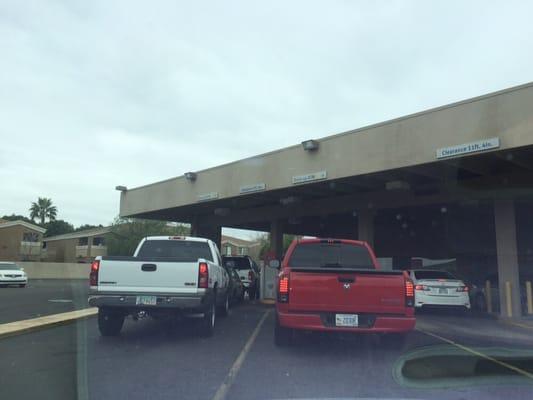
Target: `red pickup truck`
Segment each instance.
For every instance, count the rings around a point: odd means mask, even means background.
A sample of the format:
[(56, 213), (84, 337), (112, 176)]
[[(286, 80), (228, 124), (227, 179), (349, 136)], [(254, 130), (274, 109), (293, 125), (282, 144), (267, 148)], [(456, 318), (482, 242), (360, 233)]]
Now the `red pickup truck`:
[[(275, 344), (281, 346), (291, 345), (294, 330), (335, 331), (366, 333), (381, 333), (393, 343), (403, 343), (406, 333), (414, 329), (415, 324), (414, 307), (414, 290), (413, 283), (404, 271), (381, 271), (373, 251), (366, 242), (351, 240), (312, 239), (293, 240), (281, 265), (277, 281), (276, 323), (275, 328)], [(272, 266), (280, 266), (275, 261)]]

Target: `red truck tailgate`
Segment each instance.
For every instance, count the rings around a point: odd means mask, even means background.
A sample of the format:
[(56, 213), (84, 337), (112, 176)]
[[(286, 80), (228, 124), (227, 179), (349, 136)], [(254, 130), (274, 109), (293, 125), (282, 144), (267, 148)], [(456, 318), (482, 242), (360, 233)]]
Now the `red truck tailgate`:
[(402, 272), (398, 271), (391, 272), (371, 271), (334, 271), (326, 270), (300, 271), (292, 269), (289, 276), (290, 286), (288, 309), (292, 311), (356, 312), (361, 313), (386, 314), (405, 314), (405, 279)]

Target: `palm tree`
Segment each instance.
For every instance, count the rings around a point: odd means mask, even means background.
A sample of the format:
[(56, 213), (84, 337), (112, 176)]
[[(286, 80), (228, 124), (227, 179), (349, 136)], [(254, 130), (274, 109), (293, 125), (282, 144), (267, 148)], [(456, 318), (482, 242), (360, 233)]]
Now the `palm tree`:
[(30, 213), (30, 217), (33, 221), (39, 217), (41, 225), (44, 225), (46, 217), (51, 221), (55, 220), (57, 215), (57, 207), (52, 205), (52, 200), (48, 198), (38, 198), (38, 202), (32, 202), (31, 208), (29, 209)]

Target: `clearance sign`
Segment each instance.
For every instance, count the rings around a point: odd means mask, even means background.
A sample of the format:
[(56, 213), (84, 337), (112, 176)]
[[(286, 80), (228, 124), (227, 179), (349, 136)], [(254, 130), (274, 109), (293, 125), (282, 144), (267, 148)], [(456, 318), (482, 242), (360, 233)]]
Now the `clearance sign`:
[(500, 147), (500, 141), (498, 137), (473, 142), (442, 148), (436, 150), (436, 158), (438, 159), (456, 156), (459, 155), (471, 153), (480, 152)]

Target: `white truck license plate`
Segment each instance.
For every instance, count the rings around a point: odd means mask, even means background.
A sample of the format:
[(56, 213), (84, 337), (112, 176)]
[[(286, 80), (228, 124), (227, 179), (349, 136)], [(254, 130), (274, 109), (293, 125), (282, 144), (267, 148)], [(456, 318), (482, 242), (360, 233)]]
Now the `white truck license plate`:
[(335, 318), (336, 324), (336, 326), (349, 327), (357, 327), (358, 325), (358, 315), (356, 314), (336, 314)]
[(157, 303), (157, 297), (155, 296), (137, 296), (136, 299), (136, 305), (156, 305)]

